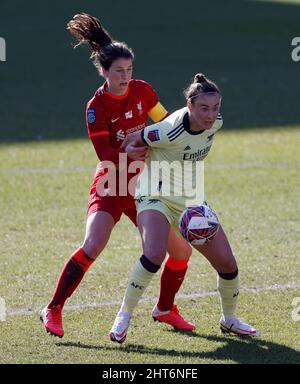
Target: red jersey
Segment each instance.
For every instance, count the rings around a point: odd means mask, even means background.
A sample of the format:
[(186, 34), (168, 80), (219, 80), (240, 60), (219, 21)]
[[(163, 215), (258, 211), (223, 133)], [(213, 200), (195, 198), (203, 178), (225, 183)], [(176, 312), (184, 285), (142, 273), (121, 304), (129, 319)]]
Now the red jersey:
[(135, 131), (140, 130), (146, 126), (148, 117), (148, 113), (158, 102), (158, 97), (156, 93), (150, 85), (144, 81), (140, 80), (131, 80), (125, 95), (117, 96), (110, 94), (106, 89), (106, 82), (97, 90), (93, 98), (87, 104), (86, 117), (88, 132), (100, 161), (108, 160), (118, 164), (119, 156), (119, 149), (123, 141), (127, 134)]

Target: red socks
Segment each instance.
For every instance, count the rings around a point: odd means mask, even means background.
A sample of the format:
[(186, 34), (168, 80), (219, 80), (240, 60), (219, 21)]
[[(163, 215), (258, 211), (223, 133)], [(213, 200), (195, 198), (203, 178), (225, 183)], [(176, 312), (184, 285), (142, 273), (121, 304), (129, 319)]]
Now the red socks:
[[(67, 298), (71, 296), (81, 281), (86, 271), (94, 261), (84, 252), (82, 248), (80, 248), (74, 252), (64, 266), (60, 275), (52, 298), (48, 306), (48, 308), (59, 305), (63, 307)], [(164, 311), (171, 310), (173, 306), (176, 293), (177, 293), (184, 279), (188, 264), (188, 261), (182, 261), (176, 260), (169, 256), (165, 264), (161, 275), (160, 296), (157, 304), (160, 311)]]
[(92, 259), (84, 252), (82, 248), (80, 248), (74, 252), (64, 266), (60, 275), (52, 298), (49, 304), (48, 303), (48, 308), (52, 308), (54, 306), (60, 305), (62, 309), (67, 298), (70, 297), (79, 284), (87, 270), (94, 261), (94, 259)]
[(164, 311), (171, 310), (173, 306), (176, 293), (178, 292), (181, 285), (184, 279), (185, 275), (188, 265), (188, 260), (176, 260), (169, 256), (164, 266), (163, 270), (161, 274), (160, 295), (157, 305), (160, 311)]

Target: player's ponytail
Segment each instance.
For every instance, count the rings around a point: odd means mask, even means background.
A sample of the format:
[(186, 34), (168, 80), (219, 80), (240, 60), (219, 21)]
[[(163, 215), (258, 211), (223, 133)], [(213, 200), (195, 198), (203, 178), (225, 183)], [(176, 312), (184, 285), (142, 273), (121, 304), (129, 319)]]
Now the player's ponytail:
[(71, 21), (67, 24), (67, 28), (73, 37), (74, 36), (78, 41), (78, 43), (75, 47), (85, 43), (89, 44), (93, 52), (98, 51), (102, 48), (112, 43), (112, 39), (109, 34), (102, 26), (98, 19), (86, 13), (76, 14)]
[(194, 103), (195, 99), (199, 96), (204, 93), (216, 93), (220, 94), (220, 92), (218, 86), (204, 75), (205, 74), (199, 73), (198, 73), (194, 76), (194, 80), (184, 92), (185, 97), (187, 101)]
[(100, 21), (95, 17), (86, 13), (82, 13), (74, 16), (73, 19), (68, 22), (67, 27), (71, 35), (77, 39), (78, 43), (75, 48), (82, 44), (88, 44), (92, 50), (91, 58), (100, 73), (102, 68), (108, 70), (112, 63), (119, 58), (134, 59), (134, 55), (131, 49), (123, 42), (114, 41), (108, 32), (103, 27)]

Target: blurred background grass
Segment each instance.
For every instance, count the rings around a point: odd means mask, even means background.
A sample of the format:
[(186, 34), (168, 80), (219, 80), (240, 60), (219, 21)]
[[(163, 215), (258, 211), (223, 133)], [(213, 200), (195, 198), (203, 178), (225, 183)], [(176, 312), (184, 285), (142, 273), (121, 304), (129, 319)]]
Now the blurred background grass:
[(2, 1), (0, 7), (0, 36), (5, 37), (7, 49), (7, 61), (0, 63), (0, 114), (1, 118), (0, 139), (3, 142), (86, 137), (84, 110), (86, 101), (91, 97), (102, 81), (88, 59), (89, 53), (88, 47), (72, 50), (72, 40), (66, 29), (66, 24), (73, 15), (83, 11), (98, 16), (115, 39), (125, 41), (134, 49), (136, 56), (134, 76), (149, 81), (158, 92), (163, 103), (170, 111), (182, 106), (184, 102), (182, 91), (197, 72), (203, 72), (218, 83), (223, 95), (223, 111), (226, 129), (263, 126), (294, 125), (300, 122), (299, 102), (300, 90), (300, 64), (291, 60), (292, 38), (300, 35), (299, 27), (300, 11), (299, 2), (283, 2), (230, 0), (226, 1), (206, 1), (192, 0), (186, 4), (178, 0), (144, 2), (133, 0), (125, 3), (119, 0), (109, 2), (81, 1), (64, 2), (56, 1), (49, 3), (30, 0), (25, 2), (18, 0), (13, 2)]

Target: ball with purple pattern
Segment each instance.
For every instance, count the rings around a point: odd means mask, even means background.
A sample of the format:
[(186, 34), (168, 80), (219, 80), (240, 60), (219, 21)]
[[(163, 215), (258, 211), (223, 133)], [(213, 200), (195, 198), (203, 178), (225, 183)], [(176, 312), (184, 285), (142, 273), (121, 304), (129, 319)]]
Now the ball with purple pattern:
[(199, 245), (203, 244), (208, 241), (212, 240), (218, 231), (220, 224), (217, 216), (215, 212), (207, 205), (203, 204), (198, 206), (193, 206), (186, 208), (181, 215), (179, 219), (179, 228), (182, 235), (190, 244), (195, 245)]

